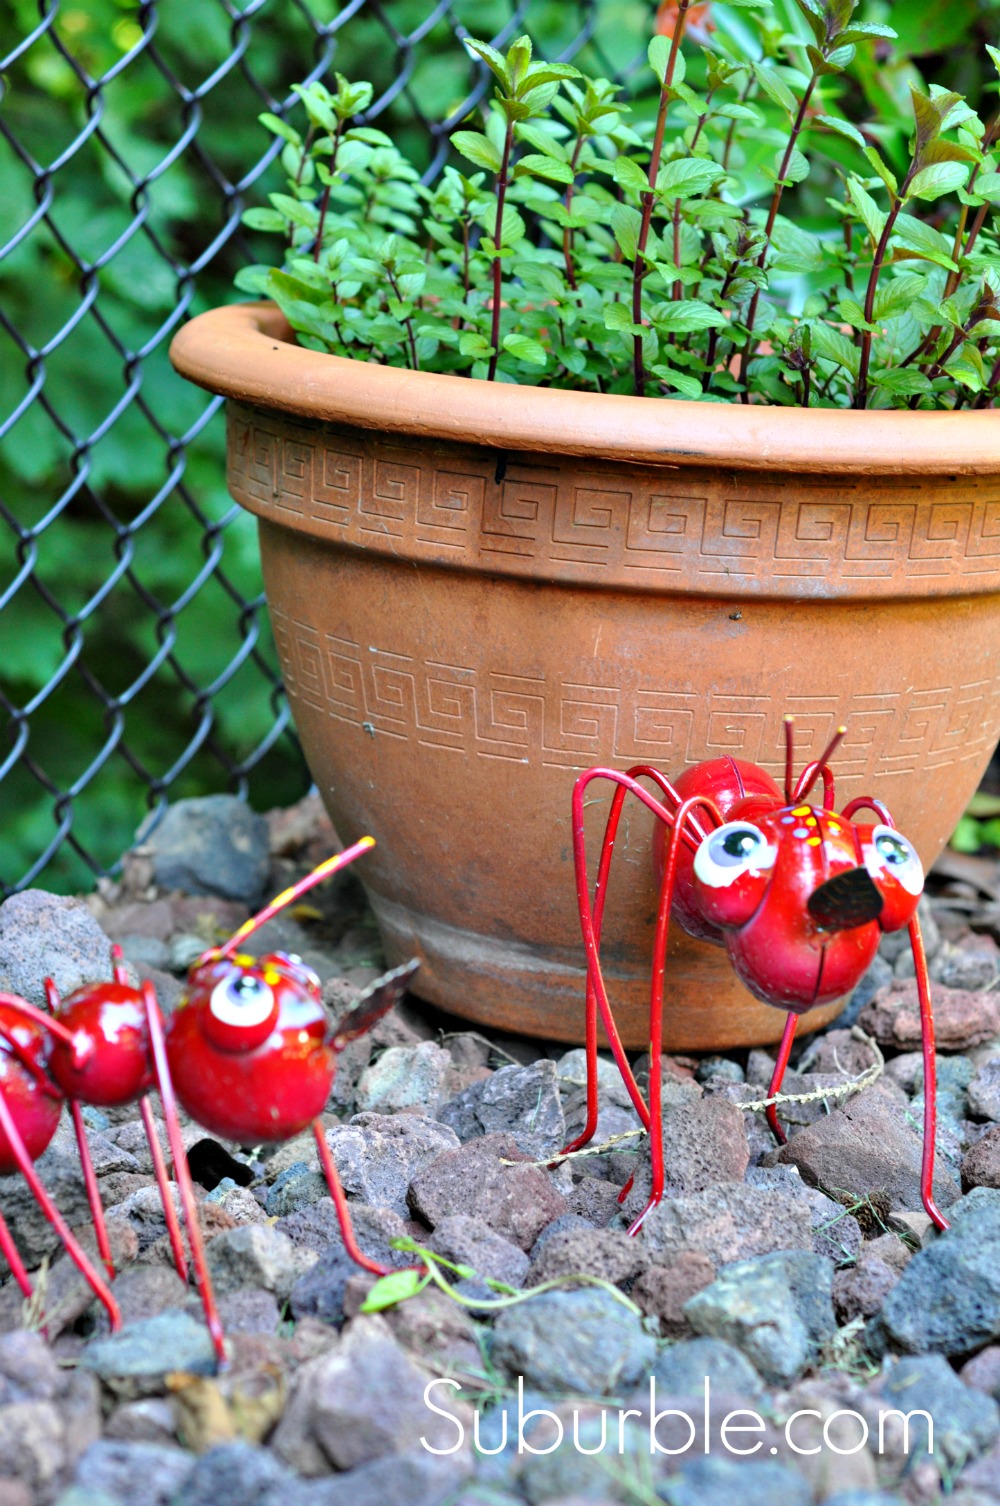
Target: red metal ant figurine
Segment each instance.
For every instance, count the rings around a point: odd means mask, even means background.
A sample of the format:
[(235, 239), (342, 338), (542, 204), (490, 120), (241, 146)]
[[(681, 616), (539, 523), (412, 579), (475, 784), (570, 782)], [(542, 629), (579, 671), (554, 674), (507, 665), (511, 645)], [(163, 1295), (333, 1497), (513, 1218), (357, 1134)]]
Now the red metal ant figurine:
[[(633, 1105), (651, 1136), (652, 1194), (629, 1232), (635, 1233), (664, 1190), (661, 1091), (662, 1011), (667, 942), (671, 913), (689, 935), (724, 946), (739, 978), (758, 999), (789, 1011), (768, 1095), (777, 1095), (790, 1055), (799, 1014), (834, 1001), (853, 990), (872, 961), (882, 934), (908, 927), (920, 1002), (925, 1095), (921, 1190), (924, 1207), (938, 1229), (949, 1227), (932, 1198), (937, 1109), (934, 1034), (929, 981), (917, 910), (924, 879), (921, 861), (880, 800), (857, 797), (837, 816), (829, 761), (847, 731), (841, 726), (821, 756), (794, 778), (792, 717), (786, 717), (785, 795), (763, 769), (727, 756), (685, 770), (673, 784), (654, 768), (639, 764), (625, 773), (599, 767), (580, 775), (573, 793), (573, 833), (578, 903), (588, 966), (586, 1009), (588, 1108), (585, 1129), (565, 1150), (572, 1151), (590, 1142), (597, 1123), (597, 1040), (598, 1012)], [(599, 946), (612, 854), (625, 794), (630, 791), (659, 818), (653, 853), (659, 891), (651, 986), (649, 1102), (643, 1100), (618, 1035), (600, 965)], [(584, 795), (594, 779), (608, 779), (615, 784), (591, 903), (585, 852)], [(814, 783), (823, 779), (823, 807), (805, 803)], [(779, 1143), (786, 1141), (772, 1103), (766, 1117)], [(640, 776), (654, 780), (665, 799), (659, 801), (637, 782)], [(876, 823), (858, 823), (852, 818), (863, 808), (874, 812)]]
[[(319, 866), (239, 928), (229, 941), (199, 957), (189, 972), (187, 992), (165, 1028), (152, 985), (130, 986), (119, 947), (111, 947), (113, 982), (82, 987), (61, 1002), (51, 980), (45, 980), (50, 1014), (15, 996), (0, 993), (0, 1174), (20, 1171), (72, 1259), (107, 1310), (113, 1330), (122, 1322), (112, 1291), (74, 1237), (40, 1181), (33, 1165), (55, 1134), (63, 1100), (70, 1103), (98, 1247), (108, 1278), (115, 1276), (104, 1215), (85, 1133), (81, 1103), (110, 1108), (139, 1100), (178, 1274), (187, 1281), (188, 1269), (180, 1227), (148, 1097), (153, 1085), (159, 1090), (196, 1279), (217, 1357), (225, 1363), (224, 1337), (213, 1294), (176, 1105), (177, 1101), (207, 1131), (246, 1144), (287, 1140), (311, 1125), (348, 1254), (362, 1267), (380, 1275), (388, 1272), (358, 1249), (345, 1197), (319, 1119), (335, 1077), (337, 1053), (395, 1005), (418, 963), (411, 962), (377, 979), (331, 1036), (317, 976), (298, 959), (279, 952), (254, 960), (237, 952), (240, 943), (309, 888), (344, 867), (375, 844), (369, 836)], [(32, 1296), (30, 1280), (4, 1221), (0, 1218), (0, 1247), (24, 1296)]]

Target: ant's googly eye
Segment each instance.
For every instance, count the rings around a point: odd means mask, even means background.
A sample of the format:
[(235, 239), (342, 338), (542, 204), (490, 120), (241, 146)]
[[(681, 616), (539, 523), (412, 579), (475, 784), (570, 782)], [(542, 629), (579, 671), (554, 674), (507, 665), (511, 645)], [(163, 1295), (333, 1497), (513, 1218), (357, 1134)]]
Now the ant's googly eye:
[(762, 831), (751, 823), (738, 821), (725, 824), (703, 840), (694, 858), (694, 874), (704, 884), (713, 888), (728, 887), (747, 872), (765, 870), (773, 867), (777, 849), (770, 844)]
[(236, 973), (217, 985), (210, 998), (210, 1009), (212, 1014), (220, 1023), (237, 1027), (253, 1027), (269, 1019), (275, 1004), (273, 990), (260, 977), (250, 973)]
[(899, 831), (884, 825), (873, 827), (865, 864), (874, 880), (890, 874), (910, 895), (920, 895), (924, 885), (924, 874), (921, 862), (912, 844)]

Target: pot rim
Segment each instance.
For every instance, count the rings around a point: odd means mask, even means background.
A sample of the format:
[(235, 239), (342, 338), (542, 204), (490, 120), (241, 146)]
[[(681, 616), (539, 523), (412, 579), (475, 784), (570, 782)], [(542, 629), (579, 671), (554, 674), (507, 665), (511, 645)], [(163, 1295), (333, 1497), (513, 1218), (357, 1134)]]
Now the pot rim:
[(299, 346), (276, 305), (231, 304), (198, 315), (180, 329), (171, 343), (169, 357), (180, 374), (212, 393), (316, 420), (387, 432), (474, 443), (505, 450), (554, 453), (667, 467), (719, 465), (736, 470), (857, 474), (944, 475), (1000, 474), (1000, 411), (862, 411), (671, 401), (479, 381), (452, 375), (419, 372), (339, 357)]

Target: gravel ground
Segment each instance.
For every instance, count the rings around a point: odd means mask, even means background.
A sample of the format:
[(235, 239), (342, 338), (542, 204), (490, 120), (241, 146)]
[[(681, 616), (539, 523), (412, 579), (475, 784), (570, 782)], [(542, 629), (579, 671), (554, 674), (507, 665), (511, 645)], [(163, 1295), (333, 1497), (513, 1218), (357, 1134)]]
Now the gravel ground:
[[(110, 1223), (125, 1329), (115, 1337), (17, 1178), (0, 1179), (0, 1206), (45, 1298), (47, 1339), (10, 1280), (0, 1286), (0, 1506), (503, 1506), (608, 1502), (628, 1506), (782, 1506), (1000, 1502), (1000, 863), (948, 854), (931, 878), (923, 908), (938, 1022), (940, 1127), (936, 1189), (954, 1227), (936, 1236), (918, 1198), (922, 1077), (913, 966), (891, 937), (845, 1013), (828, 1031), (798, 1043), (782, 1112), (790, 1140), (779, 1150), (750, 1102), (765, 1096), (772, 1060), (761, 1050), (665, 1063), (667, 1196), (635, 1240), (623, 1232), (649, 1189), (648, 1145), (611, 1062), (601, 1065), (600, 1152), (545, 1165), (583, 1120), (583, 1051), (474, 1032), (409, 1000), (345, 1052), (323, 1122), (365, 1252), (400, 1268), (414, 1258), (391, 1243), (408, 1237), (435, 1255), (436, 1282), (381, 1311), (361, 1311), (375, 1282), (345, 1258), (310, 1136), (278, 1147), (219, 1146), (184, 1125), (233, 1364), (217, 1378), (197, 1296), (176, 1277), (137, 1110), (87, 1111), (89, 1138)], [(0, 986), (42, 1004), (41, 979), (52, 972), (64, 993), (106, 972), (109, 937), (172, 1008), (190, 960), (241, 922), (259, 900), (328, 855), (334, 837), (315, 799), (260, 819), (226, 796), (174, 806), (168, 822), (127, 857), (123, 881), (79, 902), (30, 891), (0, 905)], [(319, 972), (332, 1018), (343, 1016), (382, 963), (356, 878), (345, 873), (268, 926), (253, 946), (297, 952)], [(71, 1223), (86, 1236), (87, 1206), (72, 1137), (65, 1121), (38, 1168)]]

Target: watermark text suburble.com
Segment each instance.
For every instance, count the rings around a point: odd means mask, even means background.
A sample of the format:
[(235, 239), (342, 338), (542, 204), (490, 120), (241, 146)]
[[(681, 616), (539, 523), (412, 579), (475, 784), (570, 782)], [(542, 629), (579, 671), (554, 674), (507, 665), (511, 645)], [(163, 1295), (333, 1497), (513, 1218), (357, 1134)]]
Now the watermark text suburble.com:
[[(514, 1447), (518, 1454), (547, 1455), (566, 1445), (585, 1455), (626, 1452), (626, 1425), (635, 1418), (635, 1426), (648, 1430), (650, 1455), (679, 1456), (693, 1451), (708, 1454), (718, 1447), (732, 1455), (749, 1457), (765, 1447), (763, 1435), (775, 1436), (775, 1428), (753, 1409), (741, 1408), (729, 1412), (721, 1421), (711, 1416), (711, 1380), (705, 1377), (700, 1406), (691, 1412), (668, 1406), (658, 1409), (656, 1377), (649, 1378), (649, 1409), (594, 1407), (588, 1404), (584, 1410), (585, 1443), (580, 1443), (581, 1414), (575, 1408), (569, 1416), (538, 1407), (525, 1411), (523, 1378), (518, 1377), (516, 1427), (506, 1409), (500, 1416), (500, 1442), (484, 1446), (480, 1438), (480, 1411), (474, 1408), (470, 1436), (477, 1453), (494, 1456)], [(912, 1423), (915, 1446), (930, 1455), (934, 1452), (934, 1422), (929, 1411), (879, 1410), (876, 1429), (860, 1412), (844, 1408), (824, 1417), (819, 1410), (804, 1408), (790, 1415), (779, 1430), (789, 1451), (804, 1456), (819, 1454), (825, 1448), (838, 1456), (854, 1455), (866, 1448), (884, 1454), (887, 1424), (891, 1430), (891, 1452), (910, 1455)], [(462, 1417), (446, 1406), (463, 1387), (454, 1379), (440, 1378), (427, 1383), (423, 1399), (430, 1412), (446, 1420), (455, 1431), (454, 1442), (442, 1447), (421, 1437), (422, 1447), (433, 1455), (455, 1454), (470, 1440), (466, 1408)], [(547, 1420), (545, 1445), (533, 1443), (530, 1436)], [(676, 1425), (681, 1441), (664, 1442), (662, 1431)], [(592, 1445), (596, 1422), (600, 1421), (600, 1443)], [(809, 1427), (809, 1418), (818, 1419), (821, 1428)], [(774, 1444), (767, 1452), (778, 1453)]]

